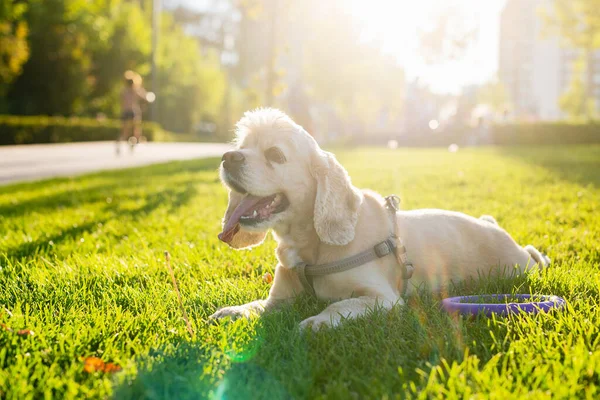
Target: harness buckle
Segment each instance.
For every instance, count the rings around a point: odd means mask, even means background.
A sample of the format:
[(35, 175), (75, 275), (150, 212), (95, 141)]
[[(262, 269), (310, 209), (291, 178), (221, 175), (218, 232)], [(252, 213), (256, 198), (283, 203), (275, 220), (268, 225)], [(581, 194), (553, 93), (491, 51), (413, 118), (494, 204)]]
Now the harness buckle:
[(390, 195), (385, 197), (386, 204), (387, 208), (394, 211), (398, 211), (401, 201), (400, 197), (396, 195)]
[(387, 240), (385, 241), (380, 243), (374, 246), (374, 250), (377, 256), (377, 257), (381, 258), (391, 253), (393, 250)]
[(412, 276), (414, 271), (414, 267), (412, 263), (407, 263), (405, 267), (405, 270), (406, 274), (404, 278), (406, 280), (410, 279)]

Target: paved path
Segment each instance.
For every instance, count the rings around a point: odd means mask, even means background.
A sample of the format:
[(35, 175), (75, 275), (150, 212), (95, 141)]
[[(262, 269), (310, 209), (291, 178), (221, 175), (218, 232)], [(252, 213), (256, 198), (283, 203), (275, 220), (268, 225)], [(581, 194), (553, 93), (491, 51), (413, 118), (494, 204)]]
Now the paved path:
[(22, 181), (28, 181), (61, 176), (72, 176), (95, 171), (124, 168), (178, 160), (183, 160), (208, 157), (219, 157), (231, 147), (227, 144), (213, 143), (145, 143), (136, 147), (132, 154), (125, 144), (121, 144), (121, 154), (117, 156), (114, 142), (87, 142), (82, 143), (5, 146), (0, 146), (0, 185)]

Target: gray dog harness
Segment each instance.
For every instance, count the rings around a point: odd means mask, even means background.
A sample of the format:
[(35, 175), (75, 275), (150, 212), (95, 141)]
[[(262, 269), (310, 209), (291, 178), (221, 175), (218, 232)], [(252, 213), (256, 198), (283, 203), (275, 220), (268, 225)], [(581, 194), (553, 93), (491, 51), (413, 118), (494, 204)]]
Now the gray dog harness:
[(338, 261), (316, 265), (308, 265), (304, 263), (300, 263), (294, 268), (305, 291), (315, 298), (316, 296), (313, 285), (313, 278), (346, 271), (383, 257), (394, 254), (398, 263), (402, 270), (402, 276), (404, 283), (402, 291), (402, 297), (407, 293), (408, 281), (412, 276), (414, 267), (408, 258), (406, 249), (397, 233), (396, 213), (399, 208), (400, 198), (395, 195), (390, 195), (385, 198), (385, 207), (389, 211), (393, 227), (393, 233), (385, 240), (362, 252), (347, 258)]

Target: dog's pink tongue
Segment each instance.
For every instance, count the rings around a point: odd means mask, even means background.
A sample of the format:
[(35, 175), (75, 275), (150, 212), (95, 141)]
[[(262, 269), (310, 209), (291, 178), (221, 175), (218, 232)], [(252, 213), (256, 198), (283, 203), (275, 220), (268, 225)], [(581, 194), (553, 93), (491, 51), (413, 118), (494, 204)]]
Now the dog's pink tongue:
[(248, 194), (244, 197), (240, 203), (233, 212), (228, 220), (227, 220), (222, 232), (217, 236), (220, 240), (226, 243), (230, 243), (233, 239), (235, 235), (239, 230), (239, 221), (242, 215), (246, 214), (250, 210), (259, 203), (262, 198)]

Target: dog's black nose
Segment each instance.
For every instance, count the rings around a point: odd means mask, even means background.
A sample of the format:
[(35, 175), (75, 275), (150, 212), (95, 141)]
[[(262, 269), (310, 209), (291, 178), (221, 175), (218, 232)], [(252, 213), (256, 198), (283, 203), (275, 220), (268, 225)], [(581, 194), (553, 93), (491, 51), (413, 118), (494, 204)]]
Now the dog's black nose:
[(223, 168), (228, 171), (233, 172), (239, 169), (245, 160), (244, 156), (241, 152), (237, 151), (227, 151), (222, 157), (223, 164)]

